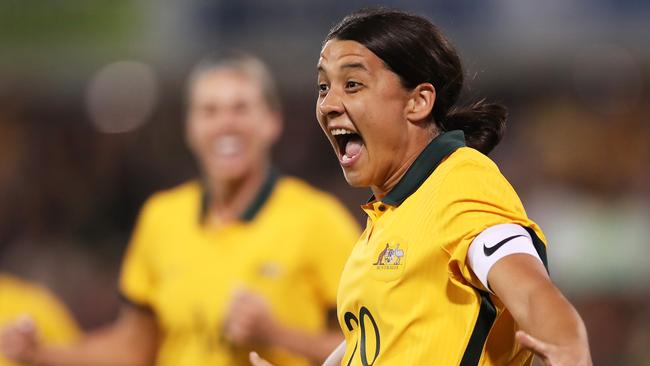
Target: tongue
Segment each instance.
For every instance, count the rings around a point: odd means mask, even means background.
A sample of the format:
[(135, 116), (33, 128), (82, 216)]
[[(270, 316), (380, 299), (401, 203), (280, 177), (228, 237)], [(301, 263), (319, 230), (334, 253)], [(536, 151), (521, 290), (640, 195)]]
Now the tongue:
[(345, 155), (349, 157), (353, 157), (359, 153), (362, 147), (362, 143), (361, 140), (355, 139), (348, 141), (345, 147)]

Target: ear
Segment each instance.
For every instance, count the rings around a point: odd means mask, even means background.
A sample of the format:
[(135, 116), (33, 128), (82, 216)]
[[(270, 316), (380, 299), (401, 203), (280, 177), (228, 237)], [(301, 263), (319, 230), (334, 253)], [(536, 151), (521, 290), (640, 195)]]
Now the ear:
[(434, 86), (430, 83), (422, 83), (417, 86), (411, 91), (409, 100), (407, 101), (406, 112), (406, 117), (410, 122), (417, 123), (425, 121), (432, 111), (435, 102), (436, 94)]
[(189, 148), (192, 152), (192, 153), (196, 154), (196, 136), (195, 138), (196, 133), (194, 130), (194, 125), (191, 119), (192, 118), (190, 110), (186, 111), (184, 126), (184, 135), (186, 143)]
[(283, 117), (281, 111), (274, 111), (270, 113), (270, 123), (268, 131), (269, 136), (269, 140), (270, 140), (272, 144), (278, 141), (283, 131)]

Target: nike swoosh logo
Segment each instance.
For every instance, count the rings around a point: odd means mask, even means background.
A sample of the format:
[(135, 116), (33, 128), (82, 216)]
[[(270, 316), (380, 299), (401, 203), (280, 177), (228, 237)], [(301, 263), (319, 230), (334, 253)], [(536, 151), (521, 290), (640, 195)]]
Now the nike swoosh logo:
[(524, 235), (514, 235), (502, 240), (493, 246), (491, 247), (487, 247), (484, 242), (483, 248), (484, 254), (489, 257), (490, 256), (496, 252), (499, 248), (511, 240), (516, 238), (526, 236)]

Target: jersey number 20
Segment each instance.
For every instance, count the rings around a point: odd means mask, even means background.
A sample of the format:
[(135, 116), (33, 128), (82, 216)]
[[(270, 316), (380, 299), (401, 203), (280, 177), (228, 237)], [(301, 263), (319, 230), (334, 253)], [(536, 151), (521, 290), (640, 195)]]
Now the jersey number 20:
[[(363, 366), (372, 366), (375, 362), (380, 351), (380, 333), (376, 321), (368, 309), (364, 306), (361, 306), (358, 317), (351, 312), (345, 313), (344, 317), (345, 323), (349, 331), (353, 331), (356, 325), (359, 329), (360, 335), (346, 366), (350, 365), (356, 354), (357, 350), (359, 350), (361, 362)], [(374, 332), (375, 340), (374, 355), (372, 355), (372, 361), (369, 363), (366, 344), (367, 340), (366, 325), (371, 325)], [(370, 324), (366, 323), (369, 319)]]

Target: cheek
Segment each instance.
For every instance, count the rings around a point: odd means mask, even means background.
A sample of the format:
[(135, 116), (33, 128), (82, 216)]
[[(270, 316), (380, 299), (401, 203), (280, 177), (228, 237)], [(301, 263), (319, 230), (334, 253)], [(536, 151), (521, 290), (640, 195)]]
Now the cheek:
[(347, 111), (355, 122), (363, 123), (367, 127), (384, 129), (387, 122), (399, 120), (403, 118), (403, 106), (401, 102), (394, 99), (388, 98), (380, 94), (376, 94), (350, 101), (346, 106)]
[(262, 151), (267, 150), (275, 141), (279, 132), (278, 127), (274, 120), (269, 119), (268, 115), (261, 115), (254, 119), (252, 123), (246, 125), (245, 131), (243, 131), (249, 141), (249, 148)]
[(318, 125), (325, 134), (326, 132), (326, 124), (323, 116), (317, 111), (316, 116), (317, 123)]
[(325, 121), (325, 114), (321, 112), (323, 111), (321, 109), (321, 105), (324, 99), (323, 97), (319, 96), (316, 101), (315, 106), (315, 114), (318, 121), (321, 125), (323, 125)]
[(200, 143), (199, 137), (201, 136), (199, 127), (197, 122), (195, 121), (188, 120), (185, 127), (186, 139), (190, 147), (195, 150), (199, 147)]
[(364, 135), (364, 140), (371, 156), (375, 159), (393, 159), (397, 151), (404, 147), (403, 135), (406, 127), (400, 118), (400, 114), (391, 113), (384, 108), (378, 108), (375, 110), (370, 111), (366, 114), (368, 121), (366, 124), (366, 129)]
[(254, 138), (259, 142), (257, 147), (260, 149), (264, 149), (271, 145), (273, 141), (273, 126), (269, 123), (265, 123), (267, 122), (261, 124), (251, 132), (254, 134)]

